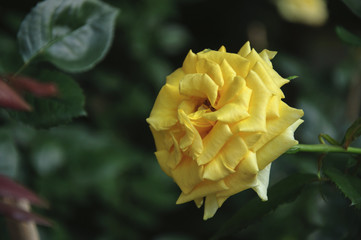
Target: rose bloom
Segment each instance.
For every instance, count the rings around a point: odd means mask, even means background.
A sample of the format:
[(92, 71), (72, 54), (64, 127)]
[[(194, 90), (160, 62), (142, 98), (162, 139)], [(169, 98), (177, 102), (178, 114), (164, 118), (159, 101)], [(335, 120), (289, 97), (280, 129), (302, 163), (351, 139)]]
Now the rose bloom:
[(293, 135), (294, 131), (302, 122), (303, 111), (290, 107), (281, 100), (285, 96), (279, 87), (290, 81), (281, 77), (273, 68), (270, 60), (277, 54), (267, 50), (257, 53), (247, 42), (237, 54), (227, 53), (225, 48), (221, 47), (218, 51), (205, 50), (196, 54), (190, 51), (184, 61), (183, 66), (168, 76), (165, 84), (160, 91), (147, 121), (153, 134), (157, 150), (155, 154), (162, 169), (166, 174), (173, 178), (180, 188), (182, 192), (177, 200), (177, 204), (194, 201), (199, 208), (204, 202), (204, 220), (211, 218), (228, 197), (244, 190), (251, 188), (256, 192), (262, 200), (267, 200), (267, 191), (271, 162), (297, 143)]
[(323, 0), (276, 0), (276, 5), (281, 15), (287, 20), (291, 22), (297, 22), (310, 25), (318, 26), (323, 25), (326, 21), (328, 17), (328, 12), (326, 2)]

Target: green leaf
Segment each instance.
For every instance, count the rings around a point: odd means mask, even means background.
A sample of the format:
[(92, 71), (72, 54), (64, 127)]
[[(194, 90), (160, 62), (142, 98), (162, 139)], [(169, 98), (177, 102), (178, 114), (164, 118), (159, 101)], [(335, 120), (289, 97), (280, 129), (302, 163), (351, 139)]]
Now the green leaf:
[(325, 144), (325, 140), (324, 142), (325, 139), (329, 144), (333, 145), (340, 146), (340, 143), (336, 140), (332, 138), (332, 137), (327, 134), (319, 134), (318, 139), (319, 137), (319, 141), (321, 144)]
[(351, 143), (357, 139), (357, 138), (361, 136), (361, 117), (357, 119), (353, 122), (353, 123), (347, 130), (344, 137), (343, 142), (343, 146), (347, 149)]
[(49, 127), (65, 123), (70, 122), (72, 118), (86, 115), (84, 108), (85, 99), (82, 90), (74, 80), (68, 76), (62, 73), (56, 72), (44, 71), (39, 77), (39, 79), (45, 82), (52, 82), (56, 84), (59, 92), (58, 97), (50, 98), (38, 98), (31, 95), (26, 97), (27, 102), (33, 107), (33, 112), (23, 112), (8, 110), (10, 116), (17, 120), (19, 120), (30, 125), (40, 128), (45, 127)]
[(361, 1), (359, 0), (342, 0), (347, 7), (356, 15), (361, 18)]
[(243, 206), (238, 211), (230, 220), (225, 223), (215, 235), (212, 239), (217, 239), (224, 238), (233, 234), (245, 228), (256, 221), (258, 219), (271, 211), (276, 208), (281, 204), (292, 201), (298, 196), (302, 189), (305, 185), (310, 183), (317, 179), (317, 176), (313, 174), (295, 174), (297, 175), (292, 175), (282, 180), (270, 188), (268, 192), (268, 201), (263, 202), (256, 196), (250, 201)]
[(293, 75), (295, 76), (290, 76), (285, 79), (289, 80), (292, 80), (298, 78), (300, 76)]
[(339, 170), (335, 168), (326, 168), (324, 172), (336, 185), (344, 194), (345, 196), (351, 200), (351, 205), (357, 205), (357, 207), (360, 207), (361, 199), (361, 179), (355, 176), (348, 175), (343, 173)]
[(18, 38), (21, 54), (26, 64), (35, 58), (40, 58), (49, 61), (64, 71), (75, 72), (85, 71), (91, 68), (103, 58), (109, 49), (113, 38), (114, 26), (116, 17), (119, 11), (109, 5), (97, 0), (47, 0), (37, 4), (25, 18), (20, 27), (18, 34)]
[(350, 32), (344, 28), (340, 26), (337, 26), (336, 29), (335, 28), (337, 34), (342, 41), (348, 44), (355, 46), (361, 46), (361, 37), (358, 36)]

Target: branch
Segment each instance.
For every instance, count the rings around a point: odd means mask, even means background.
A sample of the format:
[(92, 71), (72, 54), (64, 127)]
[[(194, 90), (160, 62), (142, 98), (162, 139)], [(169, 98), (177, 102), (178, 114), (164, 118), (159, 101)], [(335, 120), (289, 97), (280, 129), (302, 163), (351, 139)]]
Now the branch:
[(300, 152), (308, 152), (327, 153), (340, 153), (357, 154), (361, 154), (361, 148), (349, 147), (346, 149), (340, 146), (324, 144), (299, 144), (292, 147), (285, 153), (292, 154)]

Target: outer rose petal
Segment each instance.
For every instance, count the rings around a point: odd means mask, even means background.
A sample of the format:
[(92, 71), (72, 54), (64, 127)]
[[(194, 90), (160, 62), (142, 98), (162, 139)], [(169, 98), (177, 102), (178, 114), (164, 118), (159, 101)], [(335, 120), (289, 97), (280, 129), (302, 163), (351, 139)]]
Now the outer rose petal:
[(267, 190), (269, 183), (269, 178), (271, 166), (271, 163), (268, 165), (263, 169), (258, 172), (257, 177), (257, 186), (253, 187), (253, 189), (263, 201), (268, 201)]
[(177, 167), (171, 171), (172, 176), (177, 184), (186, 195), (192, 191), (194, 187), (202, 181), (201, 177), (202, 167), (199, 167), (195, 161), (188, 157), (185, 157)]
[(266, 70), (264, 66), (264, 65), (259, 62), (257, 62), (252, 69), (262, 80), (264, 84), (270, 92), (274, 95), (276, 95), (282, 98), (284, 98), (284, 95), (280, 88), (278, 87), (272, 79), (269, 74)]
[(168, 166), (167, 162), (169, 158), (169, 152), (165, 150), (163, 150), (155, 152), (156, 157), (161, 168), (168, 176), (172, 176), (171, 174), (171, 170)]
[(292, 108), (283, 102), (280, 102), (280, 117), (276, 119), (271, 119), (267, 121), (267, 130), (265, 134), (264, 133), (258, 142), (250, 148), (256, 152), (263, 146), (271, 140), (276, 136), (278, 136), (283, 132), (290, 126), (303, 116), (303, 111), (298, 109)]
[(236, 168), (236, 172), (224, 179), (225, 183), (229, 188), (228, 190), (217, 192), (218, 203), (220, 207), (226, 199), (230, 196), (249, 188), (255, 187), (258, 185), (257, 176), (258, 171), (259, 171), (257, 163), (257, 158), (255, 153), (250, 150), (245, 157)]
[(151, 126), (150, 125), (151, 132), (152, 132), (156, 147), (157, 150), (164, 150), (169, 151), (172, 145), (172, 142), (170, 133), (166, 131), (157, 131)]
[(289, 80), (283, 78), (271, 67), (263, 60), (257, 52), (253, 49), (247, 56), (246, 59), (250, 61), (250, 68), (252, 69), (255, 64), (257, 63), (261, 63), (265, 68), (268, 73), (271, 77), (274, 82), (275, 82), (276, 86), (280, 87), (289, 82)]
[(215, 181), (204, 180), (195, 187), (191, 192), (187, 194), (183, 192), (182, 192), (177, 201), (176, 204), (180, 204), (199, 199), (215, 193), (229, 189), (229, 188), (225, 183), (223, 180), (214, 182)]
[(215, 194), (214, 194), (207, 196), (205, 202), (204, 213), (203, 220), (206, 220), (213, 217), (218, 209), (219, 206), (218, 205), (217, 198)]
[(269, 60), (271, 60), (276, 56), (277, 52), (275, 51), (270, 51), (266, 49), (265, 49), (259, 54), (262, 59), (269, 65), (267, 66), (273, 67), (272, 62)]
[(184, 71), (180, 68), (178, 68), (178, 69), (169, 75), (167, 76), (166, 81), (167, 84), (172, 85), (177, 87), (179, 86), (179, 82), (181, 78), (185, 75)]
[(242, 56), (243, 57), (247, 57), (247, 55), (251, 52), (251, 48), (250, 43), (248, 40), (242, 47), (239, 51), (238, 54)]
[(282, 99), (278, 96), (274, 95), (275, 96), (272, 96), (267, 106), (266, 114), (267, 116), (267, 120), (275, 118), (279, 118), (280, 116), (279, 111), (279, 107), (281, 100)]
[(150, 117), (145, 120), (157, 131), (162, 130), (166, 130), (173, 126), (178, 121), (177, 116), (177, 111), (179, 103), (185, 98), (179, 94), (178, 87), (173, 86), (168, 84), (165, 84), (160, 91), (153, 107)]
[(183, 69), (185, 73), (196, 73), (196, 63), (198, 58), (196, 54), (195, 54), (190, 50), (183, 63), (182, 69)]
[(261, 169), (265, 168), (268, 164), (281, 155), (294, 145), (298, 144), (298, 141), (294, 139), (294, 132), (297, 127), (304, 121), (302, 120), (298, 120), (288, 128), (281, 134), (269, 142), (267, 144), (257, 151), (257, 159), (259, 168)]

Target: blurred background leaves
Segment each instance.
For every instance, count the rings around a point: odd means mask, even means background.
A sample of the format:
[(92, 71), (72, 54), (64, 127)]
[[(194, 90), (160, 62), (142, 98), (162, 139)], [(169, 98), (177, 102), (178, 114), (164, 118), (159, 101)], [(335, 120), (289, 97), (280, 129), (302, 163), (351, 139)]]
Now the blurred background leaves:
[[(228, 51), (236, 52), (248, 39), (257, 50), (265, 48), (279, 51), (273, 62), (275, 68), (283, 77), (300, 76), (283, 88), (288, 104), (305, 110), (304, 122), (295, 134), (300, 143), (317, 143), (318, 133), (327, 133), (341, 142), (345, 131), (360, 114), (361, 76), (360, 68), (361, 54), (359, 47), (346, 45), (337, 35), (335, 27), (342, 26), (353, 35), (360, 36), (360, 19), (341, 1), (328, 1), (329, 18), (325, 25), (317, 27), (287, 22), (279, 14), (276, 7), (271, 1), (257, 0), (253, 1), (157, 0), (106, 0), (109, 5), (122, 10), (116, 21), (113, 43), (104, 59), (91, 71), (73, 74), (69, 77), (76, 80), (83, 92), (85, 99), (76, 99), (76, 103), (84, 106), (87, 116), (78, 107), (72, 116), (82, 116), (67, 124), (47, 130), (36, 130), (27, 125), (13, 120), (5, 111), (1, 111), (0, 152), (0, 171), (24, 184), (50, 203), (50, 210), (34, 209), (39, 213), (54, 221), (53, 228), (39, 227), (42, 239), (95, 239), (99, 240), (124, 239), (207, 239), (242, 206), (255, 196), (251, 191), (245, 191), (229, 199), (214, 217), (206, 222), (202, 221), (202, 211), (192, 204), (174, 205), (179, 193), (178, 188), (160, 169), (153, 154), (154, 149), (153, 140), (145, 120), (148, 116), (155, 98), (167, 75), (180, 66), (190, 48), (196, 53), (206, 48), (217, 49), (224, 44)], [(361, 215), (334, 185), (329, 182), (309, 185), (295, 202), (284, 204), (235, 236), (234, 239), (303, 239), (360, 239)], [(14, 0), (0, 3), (0, 74), (18, 71), (22, 64), (16, 37), (22, 20), (39, 1)], [(271, 185), (294, 173), (317, 173), (317, 154), (284, 155), (274, 163), (271, 175)], [(53, 72), (42, 80), (57, 81), (56, 67), (44, 62), (38, 62), (35, 67), (30, 66), (25, 70), (25, 74), (34, 74), (45, 68)], [(325, 164), (345, 166), (345, 155), (336, 154), (327, 157)], [(3, 218), (0, 220), (0, 239), (8, 239)], [(358, 139), (353, 145), (360, 147), (361, 143)]]

